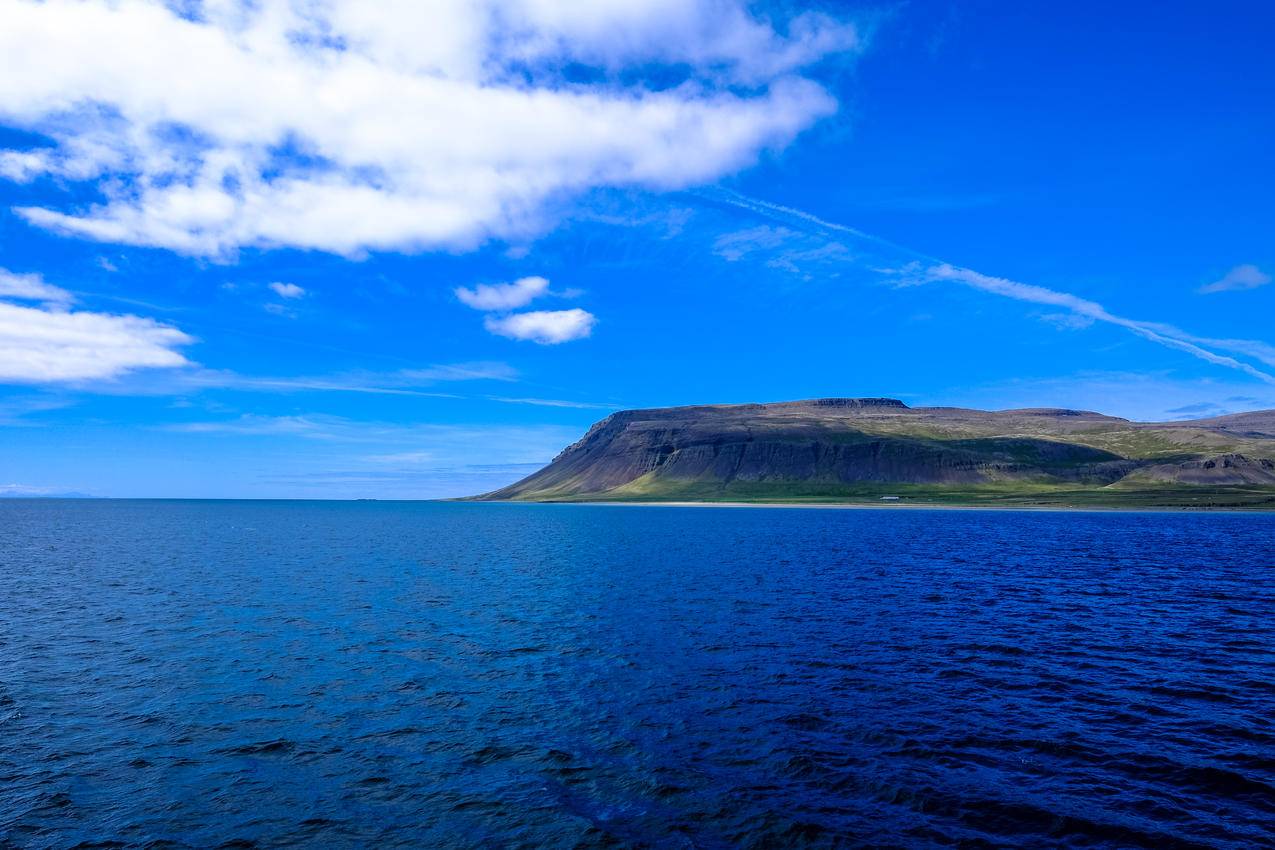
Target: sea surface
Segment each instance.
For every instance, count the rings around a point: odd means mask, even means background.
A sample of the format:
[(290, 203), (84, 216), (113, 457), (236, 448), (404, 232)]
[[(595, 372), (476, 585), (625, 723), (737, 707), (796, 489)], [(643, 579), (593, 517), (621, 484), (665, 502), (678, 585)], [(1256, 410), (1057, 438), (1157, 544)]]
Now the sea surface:
[(957, 847), (1250, 848), (1275, 846), (1275, 515), (709, 508), (417, 503), (74, 501), (0, 501), (0, 847)]

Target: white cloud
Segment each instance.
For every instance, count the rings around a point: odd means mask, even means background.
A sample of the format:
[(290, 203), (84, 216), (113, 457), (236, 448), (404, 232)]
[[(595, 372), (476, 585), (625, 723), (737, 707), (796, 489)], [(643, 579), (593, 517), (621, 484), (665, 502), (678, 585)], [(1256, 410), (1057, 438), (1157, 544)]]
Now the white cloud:
[(456, 296), (463, 303), (475, 309), (487, 311), (503, 311), (522, 307), (548, 292), (549, 281), (543, 277), (533, 276), (522, 278), (508, 284), (480, 284), (472, 289), (459, 287), (454, 290)]
[[(0, 175), (26, 181), (45, 174), (93, 182), (103, 201), (89, 208), (26, 207), (19, 210), (32, 224), (107, 242), (160, 246), (197, 255), (226, 255), (243, 246), (291, 246), (354, 255), (370, 249), (468, 248), (490, 239), (522, 239), (546, 227), (551, 202), (603, 187), (679, 188), (709, 182), (752, 164), (763, 150), (784, 147), (800, 132), (837, 109), (832, 95), (800, 71), (827, 56), (852, 53), (861, 47), (855, 26), (815, 12), (773, 22), (754, 16), (745, 0), (392, 0), (370, 4), (360, 0), (187, 0), (0, 0), (0, 122), (49, 137), (53, 147), (0, 153)], [(589, 84), (568, 79), (563, 68), (589, 68)]]
[(768, 225), (762, 225), (734, 232), (723, 234), (714, 241), (713, 250), (715, 254), (729, 262), (736, 262), (749, 254), (761, 250), (770, 250), (778, 247), (796, 235), (794, 231), (781, 227), (772, 227)]
[(590, 336), (597, 317), (584, 310), (577, 308), (563, 311), (539, 311), (503, 316), (488, 316), (484, 323), (487, 330), (495, 334), (519, 340), (527, 340), (542, 344), (557, 344)]
[[(0, 268), (0, 300), (0, 318), (0, 383), (15, 384), (72, 383), (97, 379), (113, 379), (145, 368), (169, 368), (190, 365), (176, 349), (195, 341), (180, 330), (143, 317), (70, 310), (75, 297), (65, 289), (48, 283), (38, 274), (19, 274)], [(39, 302), (39, 306), (9, 303), (13, 301)]]
[(485, 328), (491, 333), (519, 340), (528, 340), (547, 345), (565, 342), (590, 336), (597, 319), (594, 315), (581, 309), (554, 311), (535, 311), (510, 315), (506, 311), (525, 306), (537, 298), (549, 292), (549, 281), (542, 277), (526, 277), (507, 284), (481, 284), (472, 289), (461, 287), (454, 290), (459, 300), (470, 307), (492, 313), (484, 321)]
[(68, 491), (56, 488), (31, 486), (20, 484), (0, 484), (0, 497), (11, 498), (71, 497), (83, 497), (85, 494)]
[(913, 270), (920, 273), (922, 281), (953, 281), (987, 292), (1030, 303), (1063, 308), (1082, 321), (1101, 322), (1121, 327), (1149, 341), (1184, 352), (1207, 362), (1241, 371), (1266, 383), (1275, 384), (1275, 376), (1257, 369), (1249, 364), (1201, 346), (1210, 345), (1227, 350), (1238, 350), (1235, 345), (1265, 347), (1261, 342), (1240, 340), (1234, 341), (1201, 339), (1168, 324), (1130, 319), (1110, 313), (1100, 304), (1069, 293), (981, 274), (971, 270), (944, 263), (922, 269), (918, 266)]
[[(385, 371), (353, 370), (313, 375), (250, 375), (227, 370), (203, 368), (196, 364), (184, 369), (143, 372), (107, 383), (95, 383), (86, 388), (100, 394), (148, 396), (182, 396), (207, 391), (227, 390), (236, 392), (287, 393), (344, 393), (440, 399), (462, 399), (485, 398), (444, 390), (443, 383), (480, 382), (517, 383), (520, 374), (508, 364), (496, 362), (469, 362)], [(6, 407), (0, 402), (0, 425), (6, 421)]]
[(192, 342), (192, 338), (175, 328), (160, 324), (151, 319), (128, 315), (115, 315), (83, 311), (71, 312), (60, 309), (42, 309), (0, 302), (0, 382), (26, 384), (59, 383), (116, 378), (135, 370), (146, 368), (170, 368), (188, 365), (188, 361), (175, 349)]
[(0, 267), (0, 298), (5, 298), (43, 302), (49, 304), (65, 305), (71, 303), (74, 299), (70, 292), (47, 283), (37, 274), (16, 274)]
[(493, 380), (505, 382), (512, 382), (518, 380), (518, 370), (504, 362), (478, 361), (452, 364), (440, 364), (418, 369), (406, 369), (393, 374), (404, 380), (416, 382), (462, 381), (475, 380)]
[(443, 383), (482, 381), (515, 382), (518, 378), (517, 370), (505, 363), (481, 361), (436, 365), (385, 372), (353, 371), (327, 375), (270, 377), (244, 375), (228, 371), (202, 370), (183, 373), (167, 383), (164, 388), (174, 392), (186, 389), (223, 389), (271, 392), (342, 392), (439, 398), (463, 398), (453, 393), (429, 392), (419, 389)]
[(1061, 330), (1072, 331), (1084, 330), (1094, 325), (1094, 319), (1073, 313), (1062, 312), (1064, 313), (1049, 313), (1038, 316), (1041, 320)]
[(427, 457), (442, 459), (460, 454), (470, 454), (496, 462), (532, 462), (546, 460), (579, 436), (575, 429), (557, 426), (454, 425), (429, 423), (411, 424), (356, 420), (324, 414), (307, 413), (287, 416), (243, 414), (234, 419), (178, 423), (162, 426), (163, 430), (184, 433), (219, 434), (260, 437), (300, 437), (317, 441), (382, 447), (374, 459), (395, 462), (411, 459), (418, 462)]
[(529, 397), (503, 397), (491, 396), (490, 400), (503, 403), (561, 408), (607, 410), (614, 410), (621, 409), (619, 405), (601, 403), (554, 399), (548, 399)]
[(1202, 287), (1198, 291), (1203, 294), (1208, 294), (1226, 291), (1245, 290), (1257, 288), (1271, 283), (1273, 277), (1259, 269), (1256, 265), (1244, 264), (1235, 267), (1219, 280)]
[[(581, 435), (579, 427), (410, 423), (358, 420), (315, 413), (287, 416), (247, 415), (221, 420), (197, 421), (161, 426), (164, 431), (197, 435), (199, 447), (213, 440), (250, 441), (273, 445), (271, 471), (255, 478), (251, 474), (236, 481), (237, 488), (251, 487), (257, 494), (284, 497), (378, 497), (431, 498), (463, 496), (493, 490), (535, 471)], [(207, 475), (200, 484), (207, 490)]]
[(297, 436), (313, 439), (336, 440), (353, 440), (345, 420), (320, 416), (267, 416), (252, 414), (244, 414), (235, 420), (183, 423), (167, 426), (167, 430), (188, 433), (214, 433), (259, 436)]
[(292, 283), (276, 282), (268, 283), (268, 288), (274, 292), (280, 297), (287, 299), (298, 299), (305, 296), (306, 290), (300, 286)]
[(40, 427), (41, 423), (39, 419), (29, 418), (33, 415), (69, 407), (74, 403), (69, 399), (59, 396), (11, 396), (0, 401), (0, 425), (7, 427)]
[[(955, 266), (925, 254), (851, 227), (822, 219), (805, 211), (775, 204), (720, 189), (702, 194), (713, 199), (784, 224), (801, 232), (826, 238), (832, 233), (851, 236), (886, 252), (896, 263), (900, 256), (909, 259), (901, 267), (869, 266), (873, 271), (885, 275), (895, 285), (906, 286), (940, 282), (958, 283), (978, 290), (1023, 302), (1062, 309), (1070, 318), (1069, 323), (1076, 327), (1087, 323), (1103, 323), (1123, 328), (1144, 339), (1185, 353), (1207, 362), (1242, 372), (1264, 383), (1275, 385), (1275, 376), (1234, 357), (1217, 353), (1219, 349), (1275, 367), (1275, 347), (1259, 340), (1217, 339), (1196, 336), (1169, 324), (1128, 318), (1111, 313), (1101, 304), (1070, 293), (983, 274), (970, 269)], [(1057, 325), (1062, 314), (1051, 313), (1041, 317)], [(841, 257), (849, 261), (859, 259), (843, 251)]]
[(714, 242), (713, 249), (715, 254), (729, 262), (735, 262), (758, 253), (765, 255), (767, 266), (809, 279), (814, 276), (805, 270), (811, 266), (818, 267), (847, 259), (849, 255), (847, 248), (838, 242), (821, 240), (785, 227), (763, 225), (720, 235)]

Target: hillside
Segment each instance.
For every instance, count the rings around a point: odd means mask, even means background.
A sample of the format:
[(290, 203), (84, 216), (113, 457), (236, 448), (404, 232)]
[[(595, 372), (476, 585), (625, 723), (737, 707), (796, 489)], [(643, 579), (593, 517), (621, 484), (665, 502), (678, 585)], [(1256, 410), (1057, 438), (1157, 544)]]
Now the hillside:
[(1275, 507), (1275, 412), (1268, 411), (1182, 422), (1140, 423), (1092, 412), (1050, 408), (995, 411), (949, 408), (912, 408), (897, 400), (835, 398), (770, 404), (720, 405), (624, 411), (605, 417), (543, 469), (508, 487), (475, 498), (482, 500), (565, 501), (762, 501), (807, 502), (876, 501), (887, 495), (915, 503), (1233, 507)]

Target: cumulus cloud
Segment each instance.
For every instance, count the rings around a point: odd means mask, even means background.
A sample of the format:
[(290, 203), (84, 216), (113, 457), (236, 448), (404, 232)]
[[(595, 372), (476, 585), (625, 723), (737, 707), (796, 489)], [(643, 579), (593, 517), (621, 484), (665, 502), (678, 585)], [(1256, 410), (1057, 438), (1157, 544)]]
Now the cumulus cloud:
[(63, 383), (114, 378), (142, 368), (170, 368), (188, 365), (188, 361), (176, 349), (194, 340), (178, 329), (142, 317), (23, 306), (0, 302), (0, 382), (23, 384)]
[(1211, 294), (1225, 291), (1246, 290), (1261, 287), (1271, 283), (1272, 277), (1253, 264), (1244, 264), (1235, 267), (1219, 280), (1202, 287), (1197, 291), (1203, 294)]
[(516, 309), (525, 306), (548, 291), (549, 281), (543, 277), (533, 276), (519, 279), (511, 283), (501, 284), (480, 284), (473, 288), (458, 287), (454, 291), (459, 300), (471, 308), (487, 311), (500, 311)]
[(518, 340), (525, 340), (547, 345), (590, 337), (597, 318), (585, 310), (577, 308), (563, 311), (538, 311), (502, 316), (488, 316), (484, 324), (487, 330), (495, 334)]
[(554, 311), (537, 311), (509, 314), (508, 311), (525, 306), (537, 298), (549, 292), (550, 283), (545, 277), (523, 277), (508, 284), (480, 284), (472, 289), (460, 287), (453, 291), (461, 302), (473, 308), (491, 313), (484, 321), (485, 328), (491, 333), (513, 339), (534, 341), (540, 344), (557, 344), (590, 336), (597, 319), (594, 315), (582, 309)]
[(40, 275), (32, 274), (16, 274), (0, 267), (0, 298), (5, 298), (43, 302), (49, 304), (66, 305), (75, 300), (69, 291), (46, 283)]
[(278, 282), (269, 283), (267, 287), (280, 297), (287, 299), (297, 299), (301, 298), (306, 294), (306, 290), (300, 286), (292, 283)]
[(94, 206), (24, 207), (18, 212), (37, 226), (102, 241), (164, 247), (195, 255), (224, 256), (243, 246), (289, 246), (355, 255), (367, 250), (463, 249), (493, 238), (521, 239), (547, 226), (551, 203), (594, 189), (611, 187), (678, 188), (705, 183), (749, 165), (765, 150), (780, 148), (837, 107), (834, 98), (802, 70), (828, 56), (854, 54), (861, 41), (854, 25), (816, 12), (773, 21), (759, 18), (745, 0), (452, 0), (252, 0), (0, 0), (0, 122), (48, 137), (50, 147), (0, 152), (0, 175), (19, 182), (47, 175), (91, 183), (101, 198)]

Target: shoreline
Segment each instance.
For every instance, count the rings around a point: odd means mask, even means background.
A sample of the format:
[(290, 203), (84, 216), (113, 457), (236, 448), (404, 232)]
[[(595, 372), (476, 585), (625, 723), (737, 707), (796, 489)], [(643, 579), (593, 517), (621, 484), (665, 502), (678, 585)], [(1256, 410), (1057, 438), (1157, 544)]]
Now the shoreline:
[(729, 508), (762, 508), (840, 510), (912, 510), (1060, 512), (1119, 513), (1231, 513), (1275, 515), (1274, 508), (1164, 506), (1128, 506), (1026, 505), (899, 503), (854, 503), (818, 502), (812, 503), (772, 502), (646, 501), (543, 501), (491, 500), (487, 503), (504, 504), (577, 505), (601, 507), (628, 507)]

